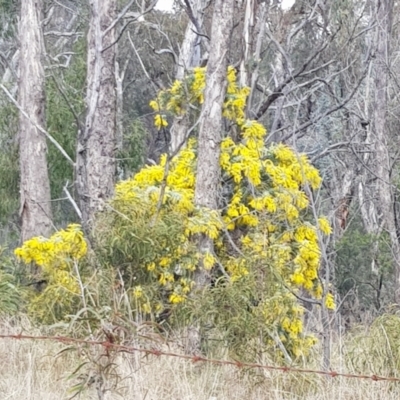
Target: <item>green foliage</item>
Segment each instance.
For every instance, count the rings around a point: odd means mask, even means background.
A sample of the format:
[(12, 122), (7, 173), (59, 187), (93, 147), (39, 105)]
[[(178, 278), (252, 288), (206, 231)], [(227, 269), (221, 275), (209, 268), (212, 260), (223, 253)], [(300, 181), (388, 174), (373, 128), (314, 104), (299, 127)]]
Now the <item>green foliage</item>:
[(18, 3), (14, 0), (0, 0), (0, 36), (4, 39), (8, 39), (16, 35), (17, 28), (17, 5)]
[(13, 276), (11, 272), (13, 268), (12, 263), (12, 259), (7, 254), (6, 249), (0, 247), (0, 261), (1, 265), (0, 270), (0, 315), (5, 314), (15, 314), (19, 310), (20, 310), (23, 304), (21, 300), (21, 295), (23, 294), (23, 290), (18, 287), (15, 276)]
[(0, 95), (2, 103), (0, 110), (0, 172), (1, 176), (0, 183), (0, 224), (5, 225), (18, 210), (19, 186), (18, 150), (17, 136), (18, 118), (18, 110)]
[(18, 289), (15, 285), (13, 281), (14, 280), (12, 276), (0, 270), (0, 314), (6, 313), (7, 314), (13, 314), (17, 312), (21, 304), (20, 293)]
[[(345, 310), (351, 305), (352, 310), (358, 317), (363, 309), (373, 310), (378, 311), (387, 304), (391, 302), (391, 298), (393, 291), (390, 281), (384, 277), (392, 275), (392, 256), (388, 238), (383, 234), (378, 238), (372, 235), (365, 233), (360, 221), (356, 220), (349, 228), (336, 247), (336, 281), (335, 285), (342, 298), (346, 298), (344, 305)], [(371, 272), (371, 266), (374, 261), (376, 272)]]
[[(74, 53), (69, 68), (62, 70), (51, 70), (46, 82), (46, 86), (47, 108), (46, 112), (47, 118), (47, 128), (49, 132), (60, 144), (73, 160), (75, 158), (76, 144), (76, 140), (78, 129), (77, 122), (71, 110), (71, 107), (79, 119), (85, 108), (84, 102), (85, 94), (86, 66), (86, 40), (83, 38), (76, 42), (73, 49)], [(51, 195), (53, 199), (64, 197), (62, 190), (67, 181), (73, 182), (73, 168), (68, 162), (53, 145), (49, 142), (48, 160), (51, 188)], [(55, 208), (54, 213), (56, 221), (72, 220), (76, 217), (74, 213), (63, 212), (62, 203), (56, 202), (54, 204)]]
[(250, 274), (238, 282), (229, 283), (223, 278), (219, 278), (212, 289), (193, 298), (189, 298), (172, 316), (172, 323), (179, 325), (184, 321), (189, 322), (195, 320), (201, 328), (202, 349), (206, 354), (218, 352), (223, 348), (227, 348), (231, 357), (249, 361), (253, 361), (262, 354), (277, 363), (290, 359), (298, 360), (309, 355), (312, 347), (316, 342), (316, 338), (311, 335), (304, 335), (301, 316), (303, 311), (302, 307), (294, 304), (293, 297), (282, 287), (277, 289), (278, 280), (271, 277), (262, 282), (258, 280), (256, 274)]
[(134, 118), (129, 127), (124, 132), (122, 147), (118, 152), (116, 156), (118, 163), (118, 167), (123, 178), (129, 177), (141, 167), (144, 165), (143, 155), (145, 154), (145, 142), (146, 132), (140, 119)]

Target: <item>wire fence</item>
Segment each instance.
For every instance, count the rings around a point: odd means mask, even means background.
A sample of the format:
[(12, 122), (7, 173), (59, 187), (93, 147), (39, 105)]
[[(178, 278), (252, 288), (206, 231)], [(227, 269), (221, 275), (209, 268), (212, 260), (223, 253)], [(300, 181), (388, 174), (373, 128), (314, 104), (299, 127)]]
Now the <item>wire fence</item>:
[(112, 350), (127, 353), (143, 353), (147, 355), (152, 355), (158, 357), (162, 356), (182, 359), (190, 361), (194, 363), (208, 363), (216, 365), (225, 365), (234, 366), (238, 368), (261, 369), (286, 373), (313, 374), (326, 376), (334, 378), (341, 377), (355, 379), (365, 379), (375, 381), (381, 381), (400, 382), (400, 378), (375, 375), (369, 375), (345, 373), (334, 371), (326, 371), (314, 369), (299, 368), (286, 366), (277, 366), (231, 360), (223, 360), (210, 358), (194, 355), (182, 354), (154, 349), (142, 348), (115, 343), (111, 339), (104, 341), (89, 340), (62, 336), (37, 336), (29, 335), (16, 334), (12, 335), (0, 335), (0, 339), (24, 340), (43, 341), (48, 341), (57, 342), (65, 344), (78, 344), (90, 346), (101, 346), (108, 352)]

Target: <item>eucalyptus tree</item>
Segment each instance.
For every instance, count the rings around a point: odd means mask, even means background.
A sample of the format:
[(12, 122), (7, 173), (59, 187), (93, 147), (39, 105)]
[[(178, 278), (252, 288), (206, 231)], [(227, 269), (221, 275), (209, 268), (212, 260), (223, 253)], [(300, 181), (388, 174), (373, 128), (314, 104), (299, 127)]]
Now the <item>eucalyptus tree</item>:
[[(185, 32), (183, 41), (180, 50), (176, 68), (175, 79), (182, 80), (186, 72), (191, 68), (200, 66), (202, 60), (201, 47), (202, 43), (207, 50), (208, 48), (208, 38), (203, 34), (203, 29), (205, 10), (210, 3), (210, 0), (185, 0), (185, 9), (189, 19)], [(178, 150), (184, 143), (187, 138), (187, 133), (190, 128), (190, 122), (187, 116), (175, 117), (174, 118), (171, 130), (171, 142), (170, 149), (172, 153)], [(208, 51), (205, 52), (207, 56)]]
[(19, 31), (20, 49), (18, 98), (21, 109), (19, 120), (19, 148), (20, 170), (20, 212), (22, 223), (22, 240), (28, 239), (33, 236), (42, 235), (46, 236), (50, 234), (52, 227), (52, 217), (50, 187), (46, 156), (47, 150), (46, 138), (40, 129), (45, 123), (45, 86), (44, 69), (42, 63), (44, 51), (41, 23), (43, 14), (43, 8), (42, 0), (25, 0), (21, 2)]
[(96, 212), (102, 209), (106, 200), (110, 198), (114, 190), (115, 176), (116, 120), (116, 88), (115, 75), (116, 39), (115, 35), (116, 15), (116, 0), (90, 0), (90, 15), (88, 39), (87, 71), (86, 118), (84, 127), (79, 131), (77, 154), (77, 188), (79, 193), (81, 210), (84, 224), (88, 226), (92, 221)]
[[(235, 6), (234, 0), (215, 0), (211, 32), (210, 51), (206, 75), (206, 85), (204, 93), (204, 101), (201, 113), (198, 143), (198, 155), (197, 174), (195, 190), (195, 205), (202, 207), (206, 207), (212, 210), (216, 210), (220, 207), (219, 202), (220, 194), (219, 190), (221, 169), (220, 164), (220, 143), (222, 139), (223, 122), (222, 109), (226, 93), (227, 79), (227, 56), (230, 37), (232, 29)], [(203, 253), (208, 252), (213, 253), (213, 240), (202, 234), (199, 240), (199, 250)], [(201, 288), (209, 283), (210, 278), (206, 273), (204, 268), (197, 268), (195, 280), (197, 285)]]
[[(370, 106), (369, 112), (371, 123), (368, 127), (368, 136), (371, 146), (371, 156), (369, 161), (370, 168), (365, 172), (369, 177), (370, 187), (368, 188), (371, 196), (361, 208), (365, 225), (369, 232), (378, 236), (385, 231), (390, 239), (391, 250), (395, 275), (395, 302), (400, 303), (400, 247), (395, 209), (394, 205), (395, 197), (395, 190), (392, 172), (393, 167), (392, 162), (393, 145), (391, 141), (389, 125), (389, 103), (388, 96), (391, 71), (391, 43), (394, 9), (394, 0), (380, 0), (375, 2), (372, 9), (372, 16), (377, 21), (373, 37), (375, 53), (370, 79), (372, 92), (370, 101), (366, 96), (366, 101)], [(360, 195), (366, 192), (365, 186), (360, 186)]]

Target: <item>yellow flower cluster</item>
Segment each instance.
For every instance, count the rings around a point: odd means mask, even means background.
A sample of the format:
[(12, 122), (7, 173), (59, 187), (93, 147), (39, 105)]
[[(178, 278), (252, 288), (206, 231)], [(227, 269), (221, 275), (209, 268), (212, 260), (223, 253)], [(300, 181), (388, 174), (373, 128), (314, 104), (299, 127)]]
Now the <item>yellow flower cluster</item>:
[(155, 125), (158, 129), (159, 130), (163, 128), (168, 126), (168, 122), (166, 121), (165, 116), (158, 114), (156, 114), (154, 118), (154, 123)]
[(323, 234), (328, 235), (332, 233), (332, 229), (326, 217), (320, 217), (318, 220), (318, 226), (320, 230)]
[(36, 295), (32, 300), (29, 306), (29, 311), (35, 316), (47, 322), (52, 322), (71, 313), (74, 302), (79, 296), (80, 292), (79, 282), (73, 271), (73, 263), (78, 261), (86, 255), (87, 251), (87, 245), (79, 224), (71, 224), (64, 230), (58, 231), (49, 238), (39, 237), (35, 237), (27, 241), (19, 248), (15, 249), (15, 255), (26, 264), (34, 263), (41, 268), (48, 282), (47, 286), (43, 292)]
[[(169, 125), (166, 119), (166, 114), (178, 115), (182, 115), (189, 109), (189, 105), (200, 106), (204, 101), (204, 91), (206, 83), (206, 68), (201, 67), (197, 67), (182, 81), (175, 81), (170, 88), (160, 91), (156, 99), (151, 101), (149, 105), (155, 112), (154, 123), (158, 130)], [(247, 87), (240, 88), (237, 84), (235, 67), (229, 66), (227, 72), (227, 93), (225, 101), (223, 105), (223, 116), (240, 124), (243, 120), (245, 116), (245, 111), (246, 101), (251, 89)], [(263, 129), (262, 124), (258, 126)]]
[(158, 112), (160, 112), (160, 105), (159, 101), (152, 100), (149, 104), (150, 106), (156, 113), (154, 117), (154, 124), (158, 130), (162, 129), (163, 127), (167, 127), (168, 125), (168, 123), (165, 118), (166, 118), (165, 115), (162, 115)]
[(245, 259), (241, 258), (228, 257), (225, 261), (224, 265), (225, 264), (227, 272), (229, 273), (231, 277), (231, 281), (234, 282), (238, 281), (249, 274), (249, 271), (247, 267), (247, 263)]
[(198, 67), (193, 69), (193, 77), (188, 79), (192, 81), (190, 86), (193, 99), (199, 103), (197, 104), (201, 104), (204, 102), (204, 98), (203, 93), (205, 88), (206, 82), (206, 68)]
[(293, 304), (293, 299), (291, 295), (283, 293), (272, 297), (263, 301), (258, 308), (257, 312), (269, 327), (273, 327), (278, 321), (279, 327), (275, 335), (271, 335), (270, 341), (279, 349), (278, 342), (285, 347), (287, 351), (296, 357), (307, 356), (316, 342), (316, 337), (309, 335), (303, 335), (303, 317), (304, 309), (298, 305)]
[(43, 268), (47, 272), (51, 269), (55, 268), (64, 269), (68, 269), (70, 265), (70, 260), (78, 260), (87, 254), (87, 245), (79, 224), (71, 224), (65, 230), (61, 230), (57, 232), (48, 239), (43, 237), (35, 237), (25, 242), (22, 247), (15, 249), (15, 255), (27, 264), (32, 262)]
[(329, 309), (334, 310), (336, 308), (335, 299), (334, 301), (334, 296), (330, 293), (329, 292), (326, 296), (325, 301), (325, 306)]
[[(161, 189), (164, 179), (166, 157), (164, 154), (161, 158), (159, 165), (145, 167), (134, 176), (134, 178), (124, 181), (118, 183), (116, 187), (116, 193), (113, 203), (121, 212), (128, 212), (132, 209), (132, 205), (144, 204), (154, 211), (158, 203), (161, 193)], [(193, 198), (194, 194), (195, 177), (194, 172), (195, 168), (196, 158), (194, 150), (195, 144), (195, 140), (190, 140), (185, 148), (171, 161), (168, 174), (166, 180), (166, 187), (163, 198), (163, 205), (168, 206), (173, 206), (175, 210), (186, 214), (194, 210)]]
[(240, 122), (241, 122), (245, 116), (245, 111), (246, 101), (248, 96), (251, 90), (247, 87), (240, 88), (237, 83), (236, 72), (235, 68), (229, 65), (227, 72), (227, 92), (225, 101), (223, 105), (223, 116), (228, 119), (237, 122), (240, 126)]

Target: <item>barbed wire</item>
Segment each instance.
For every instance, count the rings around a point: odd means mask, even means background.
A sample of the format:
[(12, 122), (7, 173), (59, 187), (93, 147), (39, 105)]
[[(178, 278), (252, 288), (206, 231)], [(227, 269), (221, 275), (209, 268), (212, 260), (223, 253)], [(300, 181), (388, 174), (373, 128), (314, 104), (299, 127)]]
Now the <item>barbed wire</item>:
[(187, 360), (196, 363), (202, 362), (217, 365), (227, 365), (239, 368), (262, 369), (287, 373), (313, 374), (326, 376), (334, 378), (339, 377), (355, 379), (365, 379), (375, 381), (381, 381), (400, 382), (400, 378), (375, 375), (369, 375), (345, 373), (334, 371), (325, 371), (321, 370), (281, 366), (266, 365), (257, 363), (243, 362), (235, 360), (223, 360), (204, 357), (195, 355), (181, 354), (172, 352), (168, 352), (153, 348), (151, 349), (142, 348), (115, 343), (110, 340), (102, 341), (90, 340), (61, 336), (39, 336), (16, 334), (12, 335), (0, 335), (0, 339), (25, 340), (50, 341), (68, 344), (72, 343), (92, 346), (101, 346), (108, 351), (113, 350), (128, 353), (143, 353), (147, 355), (152, 355), (158, 357), (163, 356), (177, 358)]

